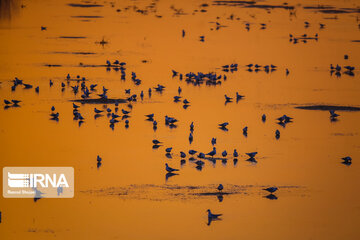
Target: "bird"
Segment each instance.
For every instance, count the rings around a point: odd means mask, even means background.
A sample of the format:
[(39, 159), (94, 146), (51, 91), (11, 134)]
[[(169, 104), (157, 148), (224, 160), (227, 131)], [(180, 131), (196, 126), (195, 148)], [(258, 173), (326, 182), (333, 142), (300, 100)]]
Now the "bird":
[(73, 107), (74, 109), (78, 109), (79, 107), (79, 106), (73, 103)]
[(129, 114), (130, 112), (123, 109), (122, 108), (122, 113), (125, 115)]
[(172, 147), (167, 148), (165, 149), (167, 153), (171, 153), (172, 149)]
[(249, 152), (251, 153), (246, 153), (246, 156), (247, 154), (250, 158), (254, 158), (257, 154), (259, 152)]
[(220, 125), (218, 126), (222, 128), (226, 128), (229, 123), (227, 122), (225, 122), (217, 125)]
[(99, 110), (96, 108), (94, 108), (94, 112), (97, 114), (104, 112), (102, 111), (104, 110)]
[(265, 122), (266, 120), (266, 115), (264, 113), (262, 116), (262, 121)]
[(58, 120), (59, 116), (59, 115), (58, 111), (57, 113), (51, 113), (50, 115), (54, 120)]
[(11, 104), (11, 102), (5, 99), (4, 100), (5, 105), (7, 105)]
[(222, 191), (224, 188), (222, 184), (219, 184), (217, 188), (219, 191)]
[(180, 170), (169, 167), (167, 163), (165, 163), (166, 169), (166, 171), (170, 173), (175, 171), (179, 171)]
[(247, 134), (248, 128), (246, 125), (243, 129), (243, 133), (246, 137)]
[(276, 129), (275, 136), (277, 139), (280, 138), (280, 132), (281, 131), (277, 130)]
[(153, 119), (154, 115), (153, 113), (151, 114), (144, 115), (149, 119)]
[(211, 219), (215, 219), (223, 215), (221, 214), (215, 214), (211, 213), (211, 210), (209, 209), (207, 210), (208, 214), (208, 218)]
[(24, 83), (23, 85), (25, 89), (29, 89), (33, 87), (31, 84), (26, 84)]
[(342, 160), (345, 160), (343, 161), (347, 163), (352, 161), (352, 158), (349, 156), (345, 156), (347, 157), (343, 157)]
[(190, 131), (193, 131), (194, 129), (194, 124), (195, 123), (191, 122), (190, 127)]
[(334, 110), (329, 110), (330, 116), (330, 118), (334, 118), (333, 119), (341, 115), (337, 114), (336, 114)]
[(212, 158), (215, 154), (216, 156), (216, 147), (213, 147), (213, 150), (206, 154), (207, 155), (211, 156)]
[(231, 102), (232, 100), (232, 98), (227, 96), (226, 94), (224, 95), (225, 97), (226, 102)]
[(153, 144), (157, 145), (161, 143), (163, 143), (155, 139), (151, 142), (153, 142)]
[(213, 145), (217, 144), (216, 143), (216, 138), (212, 138), (211, 143)]
[(51, 111), (55, 111), (55, 107), (53, 105), (51, 108)]
[(18, 105), (21, 101), (19, 100), (11, 100), (11, 101), (14, 105)]
[(198, 152), (194, 150), (189, 150), (189, 154), (192, 155), (196, 154)]
[(235, 149), (234, 148), (233, 157), (235, 158), (239, 157), (238, 156), (237, 150)]
[(185, 105), (189, 104), (190, 102), (186, 99), (184, 99), (183, 102)]
[(97, 156), (97, 162), (101, 162), (102, 160), (102, 159), (98, 154)]
[(222, 152), (222, 156), (225, 157), (227, 156), (227, 151), (225, 150)]
[(181, 87), (179, 85), (178, 90), (178, 94), (180, 95), (182, 91)]
[(182, 96), (174, 96), (174, 102), (179, 102), (181, 97)]
[(273, 193), (277, 191), (279, 189), (276, 187), (270, 187), (262, 189), (269, 192), (269, 193)]
[(236, 100), (238, 101), (245, 97), (246, 96), (240, 95), (237, 91), (236, 94)]
[(181, 158), (185, 158), (186, 156), (186, 154), (185, 153), (181, 151), (180, 154)]

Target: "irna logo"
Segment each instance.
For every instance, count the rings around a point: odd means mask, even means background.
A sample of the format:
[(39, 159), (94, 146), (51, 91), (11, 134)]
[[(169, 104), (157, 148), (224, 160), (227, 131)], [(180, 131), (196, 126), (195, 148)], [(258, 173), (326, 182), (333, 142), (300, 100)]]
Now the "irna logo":
[(3, 167), (3, 196), (6, 198), (37, 198), (41, 195), (41, 198), (72, 198), (74, 195), (74, 169), (71, 167)]
[(64, 187), (68, 188), (70, 186), (69, 185), (66, 179), (65, 174), (60, 174), (58, 178), (56, 174), (52, 174), (52, 176), (49, 174), (13, 174), (9, 172), (8, 173), (8, 186), (14, 188), (25, 188), (30, 187), (28, 188), (45, 187)]

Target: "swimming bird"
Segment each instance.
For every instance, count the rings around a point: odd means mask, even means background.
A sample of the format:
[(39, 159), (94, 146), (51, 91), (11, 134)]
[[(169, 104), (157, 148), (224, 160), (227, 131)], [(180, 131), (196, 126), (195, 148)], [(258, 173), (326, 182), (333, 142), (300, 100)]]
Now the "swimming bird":
[(79, 107), (79, 106), (73, 103), (73, 107), (74, 109), (78, 109)]
[(236, 94), (236, 100), (238, 101), (245, 97), (246, 96), (240, 95), (237, 91)]
[(50, 116), (52, 117), (51, 120), (59, 120), (59, 113), (58, 112), (56, 113), (51, 113)]
[(149, 120), (153, 120), (154, 114), (152, 113), (153, 114), (149, 114), (145, 115), (148, 119)]
[(104, 112), (102, 111), (104, 110), (99, 110), (96, 108), (94, 108), (94, 112), (97, 114)]
[(225, 122), (217, 125), (219, 125), (219, 127), (224, 128), (226, 128), (227, 127), (229, 123), (227, 122)]
[(337, 117), (341, 115), (335, 113), (335, 110), (329, 110), (330, 116), (330, 118), (336, 118)]
[(181, 151), (180, 154), (181, 158), (185, 158), (186, 156), (186, 154), (185, 153)]
[(38, 93), (39, 93), (39, 87), (38, 85), (35, 89), (35, 92)]
[(247, 154), (250, 158), (254, 158), (257, 154), (259, 152), (249, 152), (251, 153), (246, 153), (246, 156)]
[(53, 105), (51, 108), (51, 111), (55, 111), (55, 107)]
[(269, 192), (269, 193), (273, 193), (277, 191), (279, 189), (276, 187), (270, 187), (262, 189)]
[(171, 153), (172, 149), (172, 147), (168, 147), (170, 148), (166, 148), (165, 150), (167, 153)]
[(224, 189), (223, 185), (221, 184), (219, 184), (217, 188), (220, 192)]
[(182, 96), (174, 96), (174, 102), (179, 102), (181, 97)]
[(225, 97), (226, 102), (231, 102), (232, 100), (232, 98), (227, 96), (226, 94), (224, 95)]
[(179, 171), (180, 170), (169, 167), (167, 163), (165, 163), (166, 169), (166, 171), (170, 173), (175, 171)]
[(25, 89), (29, 89), (33, 87), (31, 84), (26, 84), (24, 83), (23, 85)]
[(200, 152), (197, 157), (200, 158), (205, 158), (205, 154), (201, 152)]
[(122, 108), (122, 113), (125, 115), (129, 114), (130, 112), (123, 109)]
[(121, 117), (119, 115), (112, 113), (111, 112), (111, 116), (113, 119)]
[(186, 99), (184, 99), (183, 102), (185, 105), (191, 103)]
[(211, 219), (215, 219), (223, 215), (221, 214), (215, 214), (211, 213), (211, 210), (209, 209), (207, 210), (208, 214), (208, 218)]
[(161, 143), (163, 143), (155, 139), (151, 141), (153, 142), (153, 144), (157, 145)]
[(281, 123), (286, 123), (291, 122), (291, 121), (293, 118), (286, 115), (284, 115), (278, 118), (276, 119)]
[(18, 105), (21, 101), (19, 100), (11, 100), (11, 101), (14, 105)]
[(114, 124), (120, 121), (116, 120), (118, 119), (113, 118), (110, 119), (110, 124)]
[(5, 99), (4, 100), (5, 105), (7, 105), (11, 104), (11, 102)]
[(198, 152), (194, 150), (189, 150), (189, 154), (192, 155), (196, 154)]
[(345, 163), (349, 163), (352, 162), (352, 158), (349, 156), (345, 156), (347, 157), (343, 157), (342, 160), (344, 160)]

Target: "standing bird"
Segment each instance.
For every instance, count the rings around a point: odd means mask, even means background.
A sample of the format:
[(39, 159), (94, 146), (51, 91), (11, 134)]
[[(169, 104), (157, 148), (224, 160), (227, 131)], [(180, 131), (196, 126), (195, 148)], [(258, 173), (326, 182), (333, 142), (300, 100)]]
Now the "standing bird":
[(237, 151), (238, 150), (234, 149), (233, 156), (235, 158), (237, 158), (239, 156)]
[(220, 185), (216, 188), (219, 190), (220, 193), (224, 188), (222, 184), (218, 184)]
[(180, 170), (169, 167), (167, 163), (165, 163), (166, 169), (167, 172), (171, 173), (175, 171), (179, 171)]
[(217, 148), (213, 147), (213, 150), (210, 152), (205, 155), (207, 155), (211, 156), (213, 158), (214, 155), (216, 155), (216, 149)]

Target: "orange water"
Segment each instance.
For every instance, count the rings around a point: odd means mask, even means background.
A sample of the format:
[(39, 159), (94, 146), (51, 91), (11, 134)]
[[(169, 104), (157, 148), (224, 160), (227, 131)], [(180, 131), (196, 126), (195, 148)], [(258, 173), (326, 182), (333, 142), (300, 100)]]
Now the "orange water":
[[(245, 8), (240, 6), (218, 6), (209, 1), (154, 1), (156, 12), (150, 10), (146, 15), (134, 11), (134, 5), (139, 9), (149, 9), (150, 1), (120, 1), (98, 2), (102, 7), (81, 8), (68, 6), (69, 1), (2, 1), (0, 27), (0, 99), (22, 99), (21, 108), (0, 109), (0, 166), (73, 166), (75, 170), (75, 197), (71, 199), (41, 199), (35, 203), (32, 199), (0, 199), (1, 222), (0, 227), (0, 239), (241, 239), (358, 239), (360, 214), (359, 145), (359, 112), (340, 112), (339, 122), (330, 122), (328, 111), (311, 111), (295, 109), (298, 105), (318, 104), (360, 106), (359, 90), (360, 44), (351, 40), (359, 40), (359, 13), (325, 14), (303, 6), (330, 5), (337, 9), (359, 7), (358, 1), (291, 1), (288, 5), (295, 6), (294, 15), (284, 9)], [(103, 105), (81, 104), (80, 111), (86, 120), (81, 127), (73, 120), (71, 100), (80, 98), (81, 93), (75, 96), (68, 85), (62, 93), (60, 85), (68, 73), (86, 77), (90, 84), (98, 84), (98, 94), (103, 86), (109, 89), (109, 98), (125, 98), (125, 89), (131, 88), (132, 93), (139, 94), (143, 90), (145, 94), (144, 100), (133, 103), (129, 128), (121, 121), (111, 130), (107, 116), (94, 119), (93, 108), (104, 109)], [(206, 160), (202, 171), (196, 170), (195, 164), (187, 159), (185, 165), (181, 166), (179, 152), (194, 149), (207, 153), (212, 150), (210, 139), (216, 136), (218, 156), (224, 149), (231, 155), (236, 147), (240, 155), (236, 167), (230, 155), (226, 165), (218, 161), (215, 165)], [(193, 86), (172, 76), (171, 69), (181, 72), (215, 72), (222, 74), (221, 65), (239, 63), (238, 72), (226, 73), (227, 80), (216, 86)], [(120, 81), (120, 72), (100, 67), (80, 67), (79, 63), (94, 65), (104, 65), (107, 59), (126, 61), (127, 81)], [(355, 76), (330, 76), (329, 64), (356, 66)], [(246, 71), (245, 65), (250, 63), (262, 65), (273, 64), (278, 66), (278, 70), (271, 73)], [(10, 91), (15, 76), (40, 88), (40, 93), (19, 86), (15, 92)], [(296, 44), (289, 42), (289, 33), (298, 36), (306, 33), (311, 36), (318, 32), (318, 41), (310, 40)], [(219, 182), (224, 185), (224, 191), (234, 194), (224, 195), (221, 203), (215, 195), (200, 195), (201, 191), (214, 193)], [(183, 89), (182, 96), (191, 102), (190, 107), (184, 110), (181, 103), (172, 102), (179, 86)], [(278, 186), (277, 200), (268, 200), (262, 187)], [(294, 117), (294, 121), (283, 128), (274, 120), (284, 114)], [(214, 221), (208, 226), (207, 209), (223, 214), (222, 221)], [(176, 117), (179, 121), (177, 128), (171, 129), (164, 124), (164, 115)], [(234, 97), (236, 91), (245, 96), (244, 100), (225, 104), (224, 94)], [(165, 161), (173, 168), (180, 168), (179, 174), (166, 180)], [(158, 84), (167, 86), (162, 94), (153, 92), (152, 97), (148, 98), (147, 89)], [(245, 152), (259, 151), (256, 165), (246, 161)], [(156, 132), (143, 115), (153, 113), (159, 124)], [(189, 126), (193, 120), (195, 127), (193, 144), (188, 144)], [(49, 120), (52, 105), (60, 115), (59, 123)], [(135, 86), (130, 78), (133, 70), (142, 81), (141, 86)], [(350, 166), (341, 165), (341, 157), (352, 156), (354, 163)], [(152, 139), (161, 140), (165, 145), (156, 150), (152, 149)], [(217, 128), (217, 123), (230, 122), (227, 133)], [(173, 146), (173, 159), (166, 158), (164, 148)], [(257, 4), (282, 5), (283, 1), (264, 1)], [(103, 157), (103, 165), (96, 169), (96, 155)], [(171, 6), (183, 10), (183, 15), (174, 14)], [(227, 26), (213, 31), (216, 21)], [(241, 132), (246, 125), (249, 129), (247, 139)], [(274, 139), (276, 129), (281, 130), (280, 140)], [(59, 36), (81, 36), (86, 38), (68, 39)], [(103, 46), (96, 44), (104, 38), (108, 43)], [(102, 18), (81, 18), (73, 16), (99, 16)], [(58, 64), (62, 67), (45, 67), (44, 64)], [(119, 109), (129, 110), (127, 104), (120, 104)], [(260, 23), (267, 23), (266, 29), (260, 30)], [(205, 42), (199, 42), (199, 35), (205, 35)], [(267, 121), (263, 123), (260, 116), (267, 114)], [(250, 23), (250, 32), (245, 29), (246, 22)], [(324, 29), (319, 29), (319, 23), (327, 24)], [(310, 22), (310, 27), (304, 28), (304, 21)], [(186, 31), (185, 38), (181, 37), (182, 28)], [(85, 51), (92, 54), (72, 54)], [(349, 60), (344, 60), (344, 54), (349, 54)], [(207, 12), (193, 11), (207, 8)], [(47, 30), (41, 32), (41, 26), (46, 26)], [(198, 7), (205, 2), (209, 7)], [(49, 78), (55, 83), (49, 87)], [(287, 67), (290, 75), (284, 74)], [(233, 14), (234, 20), (227, 19)]]

